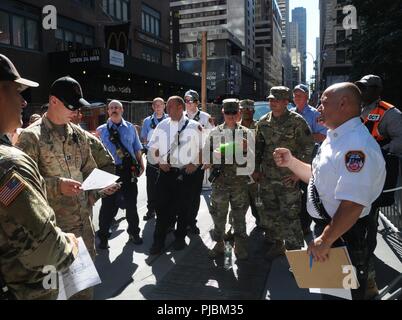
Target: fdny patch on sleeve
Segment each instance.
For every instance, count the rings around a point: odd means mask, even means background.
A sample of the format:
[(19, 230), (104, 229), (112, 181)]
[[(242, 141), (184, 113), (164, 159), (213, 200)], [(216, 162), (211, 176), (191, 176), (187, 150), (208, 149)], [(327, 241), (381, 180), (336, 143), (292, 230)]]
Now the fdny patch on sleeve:
[(26, 187), (25, 183), (18, 175), (14, 174), (12, 174), (12, 175), (6, 182), (1, 185), (0, 190), (0, 202), (3, 206), (8, 207), (24, 189)]
[(355, 173), (361, 171), (364, 165), (365, 159), (365, 154), (361, 151), (351, 150), (353, 151), (348, 151), (345, 156), (345, 165), (347, 169), (349, 172), (353, 172)]

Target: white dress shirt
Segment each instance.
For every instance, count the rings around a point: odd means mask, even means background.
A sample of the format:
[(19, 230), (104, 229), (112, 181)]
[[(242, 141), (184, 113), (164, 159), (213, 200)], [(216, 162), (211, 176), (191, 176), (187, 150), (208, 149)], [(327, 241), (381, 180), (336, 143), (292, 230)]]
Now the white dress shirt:
[[(312, 164), (312, 174), (315, 180), (315, 185), (321, 200), (328, 214), (333, 218), (342, 200), (348, 200), (359, 204), (365, 207), (362, 212), (360, 218), (368, 215), (372, 204), (380, 194), (384, 185), (386, 172), (385, 167), (385, 163), (379, 146), (358, 117), (356, 117), (346, 122), (334, 130), (328, 130), (327, 137), (322, 144)], [(309, 213), (312, 217), (320, 219), (321, 218), (315, 208), (312, 200), (312, 196), (309, 191), (308, 197), (307, 208)], [(310, 185), (313, 179), (310, 179)]]

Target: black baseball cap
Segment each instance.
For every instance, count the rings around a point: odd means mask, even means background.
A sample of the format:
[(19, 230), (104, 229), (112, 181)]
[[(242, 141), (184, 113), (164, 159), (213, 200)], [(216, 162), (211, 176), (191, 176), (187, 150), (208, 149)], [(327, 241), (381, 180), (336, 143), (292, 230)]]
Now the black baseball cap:
[(83, 106), (89, 106), (90, 104), (83, 97), (82, 89), (80, 85), (76, 80), (69, 76), (65, 76), (58, 79), (52, 84), (50, 91), (50, 95), (57, 97), (63, 103), (65, 107), (72, 111), (77, 110)]
[(39, 85), (38, 83), (21, 77), (13, 63), (4, 55), (0, 54), (0, 81), (10, 81), (15, 82), (21, 85), (23, 90), (24, 90), (29, 87), (38, 87)]

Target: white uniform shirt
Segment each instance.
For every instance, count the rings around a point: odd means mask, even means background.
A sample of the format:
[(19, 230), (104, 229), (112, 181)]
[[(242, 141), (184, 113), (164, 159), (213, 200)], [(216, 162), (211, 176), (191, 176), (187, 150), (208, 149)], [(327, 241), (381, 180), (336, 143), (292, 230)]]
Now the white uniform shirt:
[[(199, 152), (202, 148), (202, 127), (198, 122), (189, 119), (183, 115), (181, 119), (178, 122), (168, 118), (160, 122), (155, 129), (148, 145), (151, 152), (158, 150), (159, 152), (159, 157), (158, 161), (162, 163), (167, 163), (168, 154), (170, 151), (170, 163), (172, 167), (179, 168), (191, 163), (198, 164), (198, 160)], [(180, 130), (179, 140), (180, 144), (178, 146), (177, 135)], [(187, 120), (188, 120), (187, 126), (183, 129)]]
[[(379, 146), (362, 123), (360, 118), (356, 117), (346, 122), (334, 130), (328, 130), (327, 137), (322, 144), (319, 151), (312, 164), (312, 174), (315, 180), (315, 185), (321, 200), (328, 214), (333, 218), (342, 200), (348, 200), (359, 204), (365, 206), (359, 218), (368, 215), (372, 204), (380, 194), (384, 185), (386, 172), (385, 167), (385, 163)], [(312, 201), (312, 197), (309, 191), (308, 195), (307, 208), (310, 215), (315, 218), (321, 218), (317, 212)], [(313, 180), (310, 179), (308, 191)]]
[[(198, 122), (203, 128), (202, 141), (203, 146), (210, 132), (214, 127), (214, 126), (211, 120), (211, 116), (207, 113), (200, 110), (199, 110), (194, 114), (190, 114), (186, 111), (184, 111), (184, 115), (188, 118)], [(199, 118), (198, 120), (196, 119)]]

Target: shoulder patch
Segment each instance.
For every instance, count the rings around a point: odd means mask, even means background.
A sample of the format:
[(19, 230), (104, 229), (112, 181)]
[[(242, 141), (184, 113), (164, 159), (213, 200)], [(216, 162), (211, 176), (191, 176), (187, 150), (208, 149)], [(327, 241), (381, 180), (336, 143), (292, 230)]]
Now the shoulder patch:
[(198, 130), (201, 131), (203, 130), (201, 129), (203, 129), (201, 125), (198, 125)]
[(0, 202), (3, 206), (8, 207), (25, 188), (26, 186), (25, 182), (16, 174), (14, 172), (9, 179), (0, 186)]
[(365, 154), (361, 151), (351, 150), (353, 151), (348, 151), (345, 156), (345, 165), (347, 169), (349, 172), (353, 172), (355, 173), (361, 171), (364, 165), (365, 159)]

